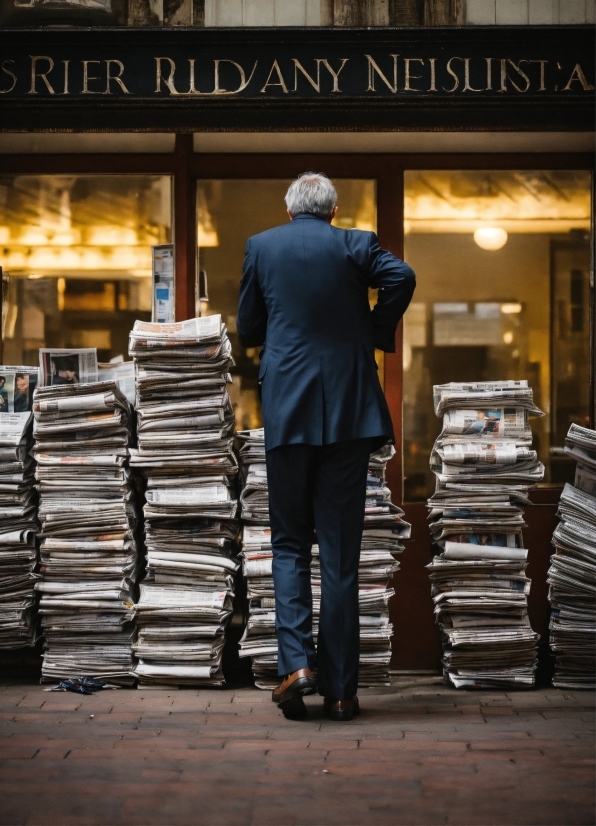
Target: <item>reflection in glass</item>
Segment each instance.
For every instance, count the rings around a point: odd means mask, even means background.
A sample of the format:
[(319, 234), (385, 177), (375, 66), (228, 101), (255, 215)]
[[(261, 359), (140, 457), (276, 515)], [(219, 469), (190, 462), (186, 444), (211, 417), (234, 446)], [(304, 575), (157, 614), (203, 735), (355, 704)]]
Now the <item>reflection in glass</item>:
[[(258, 428), (262, 423), (258, 391), (259, 348), (241, 348), (236, 329), (236, 310), (246, 241), (250, 236), (288, 221), (284, 199), (290, 180), (207, 180), (199, 182), (197, 196), (199, 259), (199, 273), (198, 296), (208, 295), (208, 300), (200, 300), (200, 312), (204, 315), (220, 313), (227, 326), (232, 344), (236, 366), (233, 371), (234, 381), (229, 389), (236, 416), (237, 429)], [(334, 180), (338, 195), (338, 212), (334, 225), (346, 229), (376, 230), (376, 202), (374, 181), (362, 180)]]
[(527, 379), (534, 390), (535, 401), (548, 415), (532, 422), (540, 460), (547, 466), (545, 481), (559, 483), (573, 478), (573, 463), (566, 461), (562, 448), (569, 423), (589, 424), (589, 364), (590, 174), (582, 171), (410, 171), (405, 174), (405, 259), (417, 272), (417, 287), (413, 302), (404, 317), (404, 448), (406, 501), (425, 499), (434, 489), (434, 478), (427, 466), (431, 448), (440, 427), (432, 408), (432, 385), (452, 381), (507, 379)]
[(0, 266), (9, 274), (6, 313), (3, 323), (4, 363), (38, 365), (38, 347), (97, 347), (100, 362), (120, 356), (127, 358), (129, 332), (136, 318), (150, 320), (151, 300), (151, 245), (170, 242), (171, 224), (171, 183), (169, 177), (122, 175), (118, 176), (21, 176), (0, 178)]

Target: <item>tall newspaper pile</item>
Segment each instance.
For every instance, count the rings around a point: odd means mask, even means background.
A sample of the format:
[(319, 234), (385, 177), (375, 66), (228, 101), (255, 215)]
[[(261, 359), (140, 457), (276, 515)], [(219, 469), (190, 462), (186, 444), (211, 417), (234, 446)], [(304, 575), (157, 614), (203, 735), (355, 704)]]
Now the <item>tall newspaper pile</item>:
[(436, 492), (428, 502), (430, 527), (433, 541), (440, 552), (429, 566), (436, 619), (442, 632), (444, 675), (456, 687), (484, 687), (506, 685), (533, 685), (537, 660), (538, 636), (530, 626), (527, 604), (530, 582), (526, 576), (527, 550), (523, 548), (524, 506), (529, 504), (528, 490), (543, 478), (544, 469), (531, 445), (533, 440), (528, 417), (544, 415), (534, 404), (532, 392), (525, 381), (498, 381), (434, 386), (435, 415), (443, 418), (443, 428), (433, 447), (430, 464), (436, 476)]
[(134, 683), (132, 646), (134, 590), (139, 564), (135, 532), (138, 522), (128, 463), (128, 447), (131, 438), (132, 412), (130, 405), (114, 380), (85, 384), (61, 384), (37, 388), (34, 397), (34, 427), (37, 488), (39, 492), (39, 516), (42, 528), (40, 553), (42, 580), (35, 586), (41, 593), (40, 611), (45, 641), (42, 677), (44, 681), (88, 675), (124, 684)]
[(37, 561), (36, 536), (39, 528), (36, 511), (36, 496), (34, 486), (34, 462), (30, 455), (32, 444), (32, 425), (33, 417), (31, 412), (0, 413), (0, 649), (35, 645), (37, 622), (35, 583), (40, 576), (36, 573)]
[(561, 688), (595, 688), (596, 682), (596, 431), (572, 423), (566, 439), (566, 452), (578, 460), (574, 486), (566, 484), (562, 493), (558, 513), (561, 520), (553, 535), (553, 544), (556, 550), (548, 573), (549, 597), (551, 603), (550, 646), (556, 657), (553, 684)]
[[(394, 592), (390, 584), (394, 573), (399, 569), (399, 564), (393, 557), (404, 549), (401, 540), (410, 536), (410, 525), (403, 520), (403, 512), (389, 501), (391, 494), (385, 483), (385, 467), (395, 450), (388, 446), (372, 454), (369, 465), (365, 511), (365, 523), (362, 541), (359, 571), (360, 653), (359, 681), (361, 685), (381, 685), (388, 684), (393, 628), (389, 620), (388, 603)], [(272, 574), (272, 552), (268, 505), (268, 492), (263, 429), (239, 432), (241, 473), (243, 485), (241, 496), (243, 531), (243, 570), (246, 577), (249, 612), (247, 627), (240, 643), (241, 656), (250, 656), (257, 686), (266, 690), (279, 682), (277, 674), (277, 642), (275, 632), (275, 598)], [(318, 545), (312, 547), (311, 582), (313, 597), (313, 633), (316, 641), (320, 613), (321, 577)]]
[(236, 543), (238, 527), (234, 481), (238, 469), (233, 450), (234, 415), (227, 390), (232, 362), (230, 341), (219, 314), (172, 324), (136, 322), (130, 337), (130, 352), (136, 364), (137, 422), (138, 448), (131, 451), (131, 466), (141, 470), (146, 480), (145, 531), (147, 570), (136, 609), (138, 632), (135, 650), (140, 662), (135, 671), (143, 684), (182, 684), (221, 685), (224, 680), (221, 663), (227, 624), (231, 615), (235, 574), (239, 567)]

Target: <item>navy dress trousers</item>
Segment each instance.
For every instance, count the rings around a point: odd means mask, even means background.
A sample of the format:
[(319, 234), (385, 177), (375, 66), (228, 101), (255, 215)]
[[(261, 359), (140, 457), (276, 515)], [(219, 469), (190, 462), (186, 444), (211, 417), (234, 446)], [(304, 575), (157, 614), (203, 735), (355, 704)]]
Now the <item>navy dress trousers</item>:
[[(373, 349), (395, 352), (395, 330), (412, 297), (416, 277), (409, 266), (379, 246), (375, 233), (339, 229), (313, 214), (300, 214), (288, 223), (248, 239), (239, 299), (237, 328), (244, 347), (263, 346), (259, 373), (266, 447), (280, 676), (304, 667), (317, 668), (319, 693), (340, 700), (356, 694), (359, 652), (358, 567), (363, 525), (368, 456), (373, 449), (393, 439), (392, 423), (377, 372)], [(311, 552), (314, 541), (319, 547), (322, 580), (319, 630), (316, 655), (312, 636)], [(368, 288), (378, 289), (377, 304), (370, 310)]]

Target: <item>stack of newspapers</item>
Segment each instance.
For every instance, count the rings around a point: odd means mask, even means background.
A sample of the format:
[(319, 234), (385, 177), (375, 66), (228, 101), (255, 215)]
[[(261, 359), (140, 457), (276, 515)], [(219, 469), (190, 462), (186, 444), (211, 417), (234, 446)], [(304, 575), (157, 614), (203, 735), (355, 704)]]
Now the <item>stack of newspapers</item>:
[(549, 597), (551, 603), (550, 646), (556, 657), (553, 684), (561, 688), (594, 688), (596, 684), (596, 493), (594, 482), (596, 475), (596, 431), (572, 424), (567, 437), (565, 450), (578, 461), (574, 486), (566, 483), (561, 497), (558, 514), (561, 521), (553, 534), (553, 544), (556, 550), (548, 573)]
[(526, 576), (527, 550), (523, 547), (524, 507), (529, 504), (528, 490), (543, 477), (544, 469), (531, 445), (533, 440), (528, 417), (544, 415), (533, 403), (532, 391), (524, 380), (495, 382), (453, 383), (434, 387), (435, 414), (443, 419), (443, 428), (433, 447), (430, 463), (437, 480), (435, 493), (428, 501), (430, 529), (437, 554), (429, 567), (436, 618), (441, 630), (445, 678), (457, 687), (529, 686), (534, 683), (539, 635), (530, 626), (527, 603), (530, 581)]
[(40, 549), (42, 578), (35, 587), (41, 592), (40, 611), (45, 642), (42, 675), (44, 681), (88, 675), (120, 684), (134, 683), (132, 644), (134, 628), (133, 618), (134, 592), (139, 563), (135, 533), (138, 520), (128, 464), (128, 446), (131, 440), (132, 410), (115, 381), (38, 387), (34, 395), (34, 428), (37, 489), (39, 493), (39, 517), (42, 528)]
[(137, 425), (138, 447), (131, 451), (131, 466), (140, 470), (146, 479), (145, 530), (147, 569), (136, 608), (138, 636), (134, 646), (139, 662), (135, 671), (142, 684), (185, 685), (223, 685), (222, 658), (226, 626), (231, 616), (235, 575), (240, 566), (237, 556), (238, 521), (235, 482), (238, 466), (233, 450), (234, 415), (227, 389), (232, 358), (230, 342), (219, 314), (170, 324), (136, 322), (130, 336), (130, 352), (136, 364)]
[[(388, 602), (394, 592), (390, 581), (400, 565), (393, 556), (403, 550), (402, 540), (410, 536), (410, 525), (403, 520), (403, 512), (390, 502), (390, 492), (385, 483), (385, 467), (395, 450), (387, 445), (371, 455), (369, 466), (365, 510), (365, 522), (362, 540), (359, 573), (360, 653), (359, 681), (361, 685), (371, 686), (388, 684), (393, 629), (389, 619)], [(241, 496), (243, 531), (242, 555), (249, 607), (247, 627), (240, 643), (241, 656), (250, 656), (257, 686), (266, 690), (279, 682), (277, 674), (277, 642), (275, 632), (275, 597), (272, 573), (272, 552), (268, 505), (268, 492), (263, 429), (239, 432), (242, 491)], [(321, 595), (321, 575), (318, 544), (312, 546), (311, 584), (313, 596), (313, 635), (317, 637)]]
[(37, 560), (36, 536), (38, 532), (34, 483), (34, 462), (30, 455), (32, 444), (32, 412), (0, 413), (0, 649), (35, 645), (37, 622), (35, 583), (39, 577), (36, 572)]

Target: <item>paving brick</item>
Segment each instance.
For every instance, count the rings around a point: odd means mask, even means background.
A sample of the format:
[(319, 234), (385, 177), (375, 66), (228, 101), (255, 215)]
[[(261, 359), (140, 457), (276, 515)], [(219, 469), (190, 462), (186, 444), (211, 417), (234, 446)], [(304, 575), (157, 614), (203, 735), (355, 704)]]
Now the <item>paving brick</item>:
[(560, 691), (460, 693), (439, 685), (423, 686), (402, 680), (397, 688), (361, 692), (363, 714), (349, 724), (330, 723), (324, 716), (320, 697), (306, 698), (310, 717), (304, 722), (287, 721), (265, 693), (250, 688), (233, 691), (182, 690), (178, 691), (121, 690), (78, 700), (67, 695), (46, 693), (32, 686), (8, 686), (0, 694), (0, 756), (11, 755), (0, 763), (0, 824), (131, 826), (146, 824), (264, 826), (330, 826), (362, 823), (368, 826), (428, 826), (432, 824), (570, 826), (594, 823), (594, 743), (591, 721), (594, 693)]

